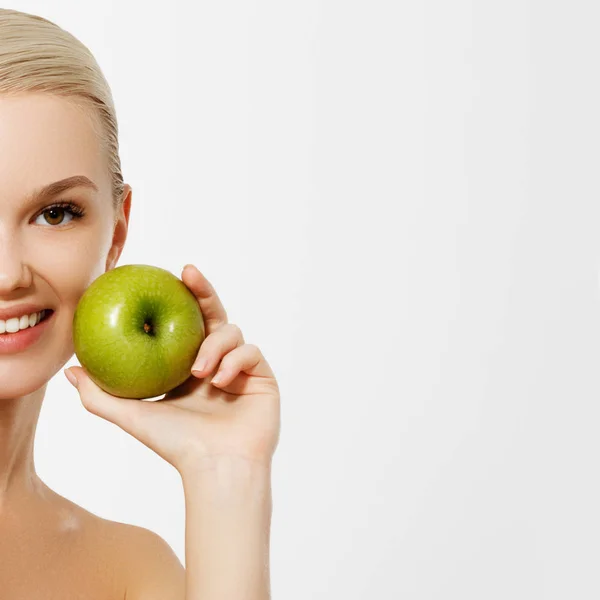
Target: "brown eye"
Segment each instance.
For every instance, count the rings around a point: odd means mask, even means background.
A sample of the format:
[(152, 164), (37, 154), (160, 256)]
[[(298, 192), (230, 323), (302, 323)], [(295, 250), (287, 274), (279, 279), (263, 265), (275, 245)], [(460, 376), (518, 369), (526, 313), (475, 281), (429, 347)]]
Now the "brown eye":
[[(47, 220), (48, 224), (55, 225), (61, 224), (65, 214), (66, 210), (60, 207), (54, 207), (45, 210), (42, 214), (46, 213), (50, 216), (50, 220)], [(54, 221), (59, 220), (56, 222)]]
[(72, 202), (64, 202), (64, 203), (52, 205), (47, 207), (38, 215), (38, 219), (44, 216), (44, 222), (53, 227), (64, 224), (64, 218), (65, 214), (70, 215), (71, 219), (65, 222), (68, 223), (73, 220), (80, 219), (85, 215), (85, 210), (78, 205)]

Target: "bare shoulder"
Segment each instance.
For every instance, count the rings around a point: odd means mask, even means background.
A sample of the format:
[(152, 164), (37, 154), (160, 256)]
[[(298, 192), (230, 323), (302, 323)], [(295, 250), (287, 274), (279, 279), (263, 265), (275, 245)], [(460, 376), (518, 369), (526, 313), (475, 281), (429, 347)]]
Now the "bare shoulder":
[(115, 553), (110, 559), (117, 562), (122, 572), (125, 583), (125, 600), (185, 600), (185, 569), (180, 560), (166, 540), (154, 531), (136, 525), (101, 519), (100, 527), (105, 530), (103, 537), (110, 540)]
[(62, 508), (61, 512), (80, 525), (79, 529), (86, 540), (85, 547), (86, 562), (94, 563), (96, 569), (106, 573), (106, 577), (118, 583), (112, 587), (118, 590), (119, 600), (185, 600), (185, 568), (167, 541), (155, 532), (143, 527), (105, 519), (62, 497), (60, 501)]

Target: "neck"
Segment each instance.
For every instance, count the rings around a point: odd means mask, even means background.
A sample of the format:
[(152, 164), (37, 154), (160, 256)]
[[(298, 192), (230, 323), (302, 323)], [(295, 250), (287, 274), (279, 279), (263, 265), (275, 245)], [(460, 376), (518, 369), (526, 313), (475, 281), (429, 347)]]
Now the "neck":
[(22, 397), (9, 399), (0, 397), (0, 513), (12, 507), (20, 507), (39, 497), (43, 485), (36, 472), (34, 461), (34, 437), (46, 388), (46, 384), (39, 389)]

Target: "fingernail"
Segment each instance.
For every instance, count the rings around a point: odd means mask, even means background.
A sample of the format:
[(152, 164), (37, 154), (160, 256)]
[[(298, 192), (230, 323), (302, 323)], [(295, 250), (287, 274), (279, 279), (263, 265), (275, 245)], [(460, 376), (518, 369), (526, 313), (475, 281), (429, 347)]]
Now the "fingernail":
[(199, 359), (193, 364), (192, 369), (201, 372), (205, 369), (207, 364), (207, 360), (205, 359)]
[(64, 369), (64, 373), (67, 378), (72, 385), (76, 388), (78, 388), (78, 383), (76, 378), (69, 369)]

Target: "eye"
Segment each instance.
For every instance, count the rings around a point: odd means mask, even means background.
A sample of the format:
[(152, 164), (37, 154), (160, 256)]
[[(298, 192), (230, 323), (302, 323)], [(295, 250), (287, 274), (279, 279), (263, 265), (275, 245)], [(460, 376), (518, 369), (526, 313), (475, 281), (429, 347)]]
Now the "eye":
[(65, 213), (71, 214), (71, 220), (66, 222), (68, 223), (73, 220), (79, 219), (83, 217), (85, 213), (84, 209), (74, 203), (69, 201), (70, 202), (62, 202), (46, 207), (38, 216), (38, 218), (47, 214), (50, 220), (46, 219), (44, 221), (54, 227), (58, 225), (64, 225), (64, 217)]

